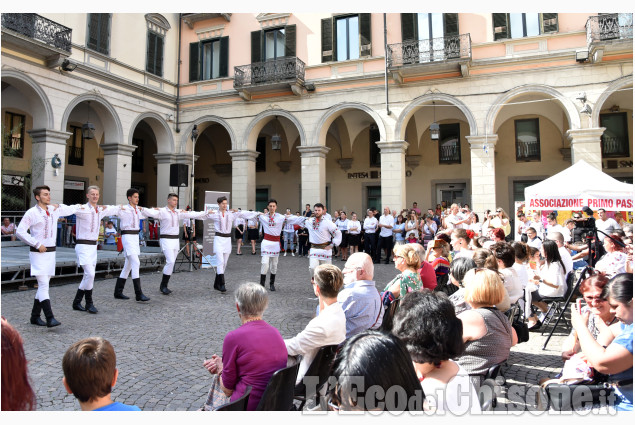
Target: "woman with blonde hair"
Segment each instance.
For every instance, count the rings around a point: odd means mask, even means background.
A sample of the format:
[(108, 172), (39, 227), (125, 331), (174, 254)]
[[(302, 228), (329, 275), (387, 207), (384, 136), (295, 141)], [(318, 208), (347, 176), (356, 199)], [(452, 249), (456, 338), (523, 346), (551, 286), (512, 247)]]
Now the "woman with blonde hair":
[(396, 245), (393, 249), (393, 255), (395, 262), (395, 266), (400, 272), (393, 280), (386, 285), (383, 291), (390, 291), (396, 300), (404, 296), (409, 292), (421, 290), (423, 286), (418, 270), (421, 262), (420, 258), (416, 250), (409, 244), (404, 245)]
[(510, 219), (508, 215), (502, 207), (498, 207), (494, 215), (490, 215), (487, 219), (483, 224), (482, 228), (484, 229), (483, 232), (491, 225), (495, 228), (502, 228), (506, 239), (510, 235), (511, 231)]

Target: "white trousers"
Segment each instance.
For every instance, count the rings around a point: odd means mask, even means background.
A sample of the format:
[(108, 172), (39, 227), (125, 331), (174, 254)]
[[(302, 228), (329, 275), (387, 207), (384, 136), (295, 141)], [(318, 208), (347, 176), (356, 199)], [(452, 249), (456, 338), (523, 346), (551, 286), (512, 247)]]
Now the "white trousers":
[(231, 253), (221, 252), (216, 252), (216, 255), (218, 259), (217, 272), (217, 274), (224, 274), (230, 254)]
[(95, 275), (96, 264), (86, 264), (82, 266), (84, 273), (83, 278), (79, 286), (79, 290), (92, 290), (94, 281)]
[(310, 277), (312, 278), (314, 275), (314, 271), (319, 265), (324, 264), (332, 264), (332, 260), (330, 258), (328, 259), (320, 259), (315, 257), (311, 258), (310, 256), (309, 261), (309, 267)]
[(139, 269), (140, 263), (138, 255), (133, 254), (126, 256), (124, 266), (120, 275), (120, 278), (127, 279), (129, 274), (131, 274), (132, 279), (139, 278)]
[(279, 257), (277, 256), (261, 256), (261, 274), (266, 275), (270, 270), (273, 275), (277, 274), (277, 269)]
[(163, 252), (165, 256), (166, 263), (163, 269), (163, 274), (167, 275), (171, 275), (173, 271), (175, 263), (176, 258), (178, 253), (178, 249), (164, 249)]
[(47, 275), (39, 275), (35, 276), (38, 284), (38, 288), (35, 297), (37, 299), (41, 302), (45, 300), (50, 298), (49, 295), (49, 282), (51, 276)]

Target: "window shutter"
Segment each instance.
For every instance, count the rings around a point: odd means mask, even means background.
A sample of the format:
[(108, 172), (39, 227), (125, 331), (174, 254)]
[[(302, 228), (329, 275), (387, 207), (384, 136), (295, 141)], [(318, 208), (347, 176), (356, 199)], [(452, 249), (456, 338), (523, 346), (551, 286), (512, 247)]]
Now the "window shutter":
[(458, 13), (443, 13), (444, 25), (444, 36), (454, 36), (459, 35), (458, 17)]
[(155, 75), (159, 76), (163, 76), (162, 70), (163, 60), (163, 45), (164, 41), (163, 37), (154, 34), (155, 38), (156, 53), (155, 60)]
[(328, 62), (333, 61), (334, 56), (333, 29), (333, 18), (326, 18), (321, 20), (321, 34), (322, 38), (321, 42), (322, 58), (322, 62)]
[(190, 43), (190, 47), (189, 70), (189, 78), (190, 82), (197, 81), (199, 80), (199, 42)]
[(415, 22), (416, 18), (416, 14), (412, 13), (401, 13), (401, 22), (402, 42), (413, 41), (419, 40), (416, 33), (417, 29)]
[(507, 13), (493, 13), (493, 21), (494, 37), (494, 41), (509, 38), (509, 34), (508, 15)]
[(253, 63), (262, 62), (262, 31), (259, 30), (251, 32), (251, 62)]
[(146, 71), (154, 74), (155, 72), (154, 68), (155, 60), (155, 50), (156, 48), (155, 43), (156, 35), (148, 30), (147, 37), (147, 43), (146, 66)]
[(107, 13), (103, 14), (99, 14), (100, 16), (99, 35), (100, 33), (99, 47), (99, 51), (104, 54), (109, 54), (109, 47), (110, 31), (109, 33), (110, 25), (110, 14)]
[(296, 57), (296, 25), (287, 25), (285, 28), (285, 56), (290, 57)]
[(360, 45), (360, 57), (367, 56), (371, 56), (371, 13), (360, 13), (359, 16)]
[(543, 33), (556, 32), (558, 31), (558, 13), (542, 13), (542, 19)]
[(88, 14), (88, 26), (87, 31), (88, 35), (87, 40), (87, 47), (92, 48), (94, 48), (96, 44), (96, 39), (94, 35), (94, 32), (96, 32), (96, 14)]
[(225, 36), (220, 38), (220, 52), (219, 73), (219, 77), (228, 77), (228, 41), (229, 37)]

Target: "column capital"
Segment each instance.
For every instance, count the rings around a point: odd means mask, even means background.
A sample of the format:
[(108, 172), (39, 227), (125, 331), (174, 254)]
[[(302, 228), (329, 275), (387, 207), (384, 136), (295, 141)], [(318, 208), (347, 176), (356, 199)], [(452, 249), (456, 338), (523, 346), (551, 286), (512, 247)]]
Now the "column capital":
[(232, 159), (232, 161), (248, 161), (255, 162), (260, 153), (254, 150), (230, 150), (226, 152), (228, 152)]
[(405, 154), (406, 151), (409, 145), (409, 143), (405, 141), (378, 141), (376, 143), (380, 150), (382, 154), (387, 153), (394, 153)]
[(98, 146), (104, 151), (104, 155), (117, 155), (117, 154), (121, 155), (132, 156), (132, 154), (136, 149), (137, 147), (133, 145), (112, 143), (113, 144), (102, 144)]
[(174, 154), (174, 162), (177, 163), (192, 165), (192, 157), (195, 163), (198, 159), (200, 157), (197, 155), (192, 156), (191, 152), (186, 154), (180, 153), (182, 154)]
[(153, 155), (156, 160), (157, 160), (157, 164), (168, 164), (175, 163), (176, 161), (176, 155), (169, 153), (158, 153)]
[(298, 146), (297, 148), (300, 153), (302, 158), (313, 157), (318, 157), (325, 158), (327, 154), (330, 150), (330, 148), (323, 146)]
[(471, 149), (481, 149), (484, 144), (486, 144), (490, 147), (495, 147), (498, 140), (498, 134), (487, 134), (489, 135), (484, 135), (466, 136), (466, 140), (467, 140), (469, 144)]
[(27, 132), (30, 136), (32, 140), (32, 143), (52, 143), (66, 145), (67, 141), (72, 134), (73, 133), (67, 132), (48, 129), (42, 128), (44, 129), (36, 129), (28, 130)]
[(572, 145), (576, 143), (588, 143), (590, 142), (597, 143), (600, 139), (605, 130), (604, 126), (599, 128), (595, 128), (573, 129), (567, 130), (566, 133), (568, 139)]

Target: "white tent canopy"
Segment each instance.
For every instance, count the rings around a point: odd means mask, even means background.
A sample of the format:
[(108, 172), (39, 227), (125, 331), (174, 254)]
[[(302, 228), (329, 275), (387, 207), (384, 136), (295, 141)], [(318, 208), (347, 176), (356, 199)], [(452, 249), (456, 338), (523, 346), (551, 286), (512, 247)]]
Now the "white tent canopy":
[(633, 185), (621, 182), (606, 174), (581, 159), (570, 167), (557, 174), (534, 185), (525, 188), (525, 206), (530, 209), (549, 210), (580, 210), (585, 206), (589, 206), (593, 211), (602, 208), (608, 211), (627, 211), (633, 209)]

